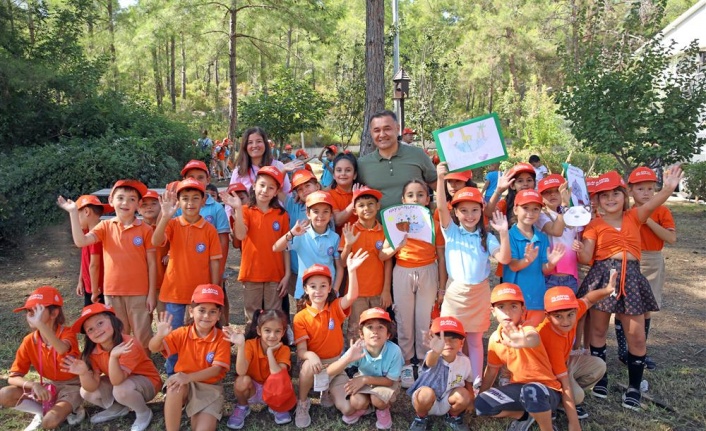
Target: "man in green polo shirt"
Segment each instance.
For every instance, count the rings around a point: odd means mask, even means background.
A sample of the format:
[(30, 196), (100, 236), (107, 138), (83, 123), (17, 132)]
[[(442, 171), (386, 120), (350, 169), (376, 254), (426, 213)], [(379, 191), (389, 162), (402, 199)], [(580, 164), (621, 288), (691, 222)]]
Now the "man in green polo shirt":
[(395, 115), (392, 111), (386, 110), (374, 114), (371, 118), (369, 128), (376, 150), (358, 159), (358, 180), (382, 192), (381, 209), (392, 205), (401, 204), (403, 187), (410, 180), (415, 178), (422, 179), (434, 190), (436, 186), (437, 175), (436, 170), (428, 155), (421, 149), (410, 145), (400, 145), (398, 140), (399, 126)]

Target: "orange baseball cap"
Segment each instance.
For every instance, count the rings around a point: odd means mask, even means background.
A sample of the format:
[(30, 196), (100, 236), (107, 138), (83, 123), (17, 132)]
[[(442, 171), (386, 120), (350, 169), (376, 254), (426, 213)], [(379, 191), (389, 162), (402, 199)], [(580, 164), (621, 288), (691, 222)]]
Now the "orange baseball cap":
[(625, 187), (625, 183), (623, 179), (617, 171), (611, 171), (599, 176), (596, 182), (595, 187), (595, 192), (599, 193), (612, 190), (621, 187)]
[(300, 149), (296, 151), (295, 155), (296, 157), (305, 156), (303, 157), (308, 157), (308, 153), (303, 149)]
[(292, 177), (291, 184), (292, 189), (296, 189), (299, 186), (313, 179), (315, 180), (316, 178), (313, 173), (305, 169), (299, 169), (294, 173)]
[(103, 208), (103, 213), (109, 213), (114, 212), (114, 208), (111, 205), (102, 203), (97, 196), (91, 195), (81, 195), (76, 201), (77, 208), (80, 210), (86, 206), (89, 205), (99, 206)]
[(179, 182), (176, 188), (176, 192), (177, 194), (186, 189), (194, 189), (200, 191), (201, 193), (205, 193), (205, 189), (204, 185), (200, 182), (192, 178), (188, 178)]
[(470, 180), (472, 177), (472, 173), (471, 169), (466, 171), (450, 173), (445, 176), (445, 180), (458, 180), (466, 182)]
[(629, 176), (628, 181), (629, 184), (635, 184), (643, 182), (657, 182), (657, 177), (654, 171), (647, 167), (642, 166), (633, 170)]
[(220, 286), (213, 284), (202, 284), (197, 286), (192, 295), (191, 302), (196, 304), (207, 303), (211, 303), (216, 304), (222, 306), (224, 305), (224, 294), (222, 289)]
[(315, 264), (305, 270), (302, 277), (303, 282), (305, 283), (307, 279), (313, 276), (318, 275), (322, 275), (332, 279), (331, 271), (327, 266), (319, 264)]
[(514, 204), (517, 206), (521, 206), (530, 203), (536, 203), (543, 207), (544, 204), (543, 199), (540, 194), (536, 191), (532, 189), (527, 189), (521, 191), (517, 193)]
[(483, 200), (482, 195), (478, 189), (474, 187), (464, 187), (455, 193), (451, 202), (452, 207), (458, 203), (463, 202), (473, 202), (483, 205)]
[(309, 208), (317, 204), (322, 203), (330, 205), (333, 208), (334, 205), (333, 200), (330, 194), (326, 192), (320, 191), (316, 191), (308, 195), (306, 199), (306, 207)]
[(207, 166), (206, 165), (204, 161), (198, 160), (193, 159), (188, 162), (181, 171), (181, 173), (182, 177), (186, 175), (186, 174), (189, 170), (196, 169), (202, 170), (206, 172), (207, 176), (211, 176)]
[(498, 284), (492, 291), (491, 294), (491, 304), (494, 304), (498, 302), (511, 301), (516, 301), (524, 303), (524, 299), (523, 295), (519, 286), (515, 284), (506, 282)]
[(586, 177), (585, 180), (587, 188), (589, 195), (592, 195), (596, 193), (596, 183), (598, 179), (598, 177)]
[(288, 144), (286, 145), (285, 145), (284, 149), (287, 150), (291, 150), (293, 148), (292, 145)]
[(25, 310), (32, 310), (36, 305), (51, 306), (53, 305), (58, 306), (63, 306), (63, 299), (59, 291), (55, 288), (51, 286), (46, 285), (38, 288), (33, 291), (26, 300), (24, 306), (14, 309), (14, 312), (19, 312)]
[(364, 186), (359, 189), (353, 193), (353, 201), (355, 202), (359, 197), (367, 195), (375, 197), (379, 202), (382, 198), (382, 194), (379, 190), (373, 189), (367, 186)]
[(146, 194), (148, 189), (146, 185), (139, 181), (130, 179), (126, 179), (124, 180), (119, 180), (116, 182), (111, 190), (110, 197), (112, 195), (116, 188), (125, 187), (132, 188), (138, 192), (140, 199)]
[(73, 333), (85, 333), (82, 326), (86, 320), (92, 316), (97, 315), (103, 313), (109, 313), (115, 315), (114, 309), (110, 306), (100, 303), (95, 303), (90, 305), (83, 308), (80, 317), (73, 323), (72, 328)]
[(553, 188), (557, 188), (567, 182), (561, 175), (557, 174), (552, 174), (545, 177), (538, 182), (538, 191), (540, 194), (548, 190)]
[(244, 192), (248, 193), (246, 188), (242, 183), (238, 182), (239, 183), (230, 184), (227, 190), (227, 193), (230, 194), (234, 192)]
[(360, 314), (359, 323), (361, 326), (365, 321), (375, 319), (379, 319), (384, 320), (390, 322), (392, 321), (388, 313), (383, 309), (378, 307), (374, 307), (366, 310)]
[(450, 316), (441, 316), (433, 320), (431, 326), (430, 331), (434, 333), (438, 333), (442, 332), (449, 333), (454, 333), (459, 335), (465, 338), (466, 334), (463, 325), (457, 318)]
[(331, 145), (324, 147), (329, 150), (335, 154), (339, 153), (338, 152), (338, 150), (336, 146), (334, 145)]
[(536, 177), (536, 173), (533, 166), (528, 163), (522, 162), (515, 165), (509, 170), (509, 174), (512, 179), (519, 174), (525, 172), (530, 174)]
[(574, 309), (578, 308), (578, 301), (574, 293), (571, 288), (564, 286), (556, 286), (546, 290), (544, 297), (544, 307), (546, 312), (562, 310)]
[(286, 412), (290, 410), (296, 405), (297, 401), (292, 382), (287, 369), (284, 368), (278, 372), (270, 375), (265, 381), (262, 388), (262, 399), (270, 409), (276, 412)]
[(284, 173), (277, 168), (273, 166), (264, 166), (259, 169), (257, 175), (265, 175), (269, 176), (274, 179), (277, 183), (279, 187), (282, 187), (284, 180)]
[(150, 198), (159, 200), (159, 196), (157, 192), (151, 189), (149, 189), (145, 195), (143, 196), (143, 200), (144, 199)]
[(415, 133), (417, 132), (410, 128), (404, 128), (403, 132), (402, 133), (403, 135), (408, 134), (417, 134)]

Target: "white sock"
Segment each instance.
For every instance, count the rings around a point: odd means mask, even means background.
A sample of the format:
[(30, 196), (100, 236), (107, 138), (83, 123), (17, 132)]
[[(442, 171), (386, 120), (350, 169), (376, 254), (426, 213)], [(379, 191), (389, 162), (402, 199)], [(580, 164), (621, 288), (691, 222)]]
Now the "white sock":
[(14, 409), (24, 412), (34, 414), (42, 415), (43, 413), (42, 407), (38, 402), (27, 399), (23, 399)]

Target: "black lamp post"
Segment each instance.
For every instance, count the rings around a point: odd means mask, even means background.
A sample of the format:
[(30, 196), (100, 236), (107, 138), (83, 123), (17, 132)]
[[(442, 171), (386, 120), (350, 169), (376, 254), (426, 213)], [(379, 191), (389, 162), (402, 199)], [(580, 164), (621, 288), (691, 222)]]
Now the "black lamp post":
[(399, 100), (400, 108), (400, 135), (405, 126), (404, 105), (404, 101), (409, 95), (409, 84), (411, 81), (411, 79), (401, 66), (400, 68), (394, 76), (393, 78), (394, 86), (394, 92), (393, 99)]

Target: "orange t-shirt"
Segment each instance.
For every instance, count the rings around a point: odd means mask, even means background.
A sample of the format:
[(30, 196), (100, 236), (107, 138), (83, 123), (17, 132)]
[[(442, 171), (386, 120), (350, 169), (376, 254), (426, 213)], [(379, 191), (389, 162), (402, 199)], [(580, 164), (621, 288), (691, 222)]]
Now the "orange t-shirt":
[(196, 286), (211, 283), (210, 261), (222, 258), (221, 246), (216, 228), (202, 217), (197, 222), (190, 224), (181, 216), (169, 220), (165, 230), (165, 236), (170, 245), (170, 258), (159, 295), (159, 300), (166, 303), (190, 304), (192, 295)]
[[(641, 249), (644, 251), (661, 251), (664, 246), (664, 241), (655, 234), (650, 227), (645, 224), (640, 228), (641, 242)], [(661, 205), (651, 214), (650, 218), (662, 227), (669, 230), (675, 230), (676, 226), (671, 211), (666, 206)]]
[(496, 205), (496, 211), (500, 211), (501, 213), (506, 214), (507, 208), (507, 202), (505, 198), (503, 198), (499, 200)]
[(641, 244), (640, 229), (643, 223), (638, 219), (636, 207), (624, 212), (621, 227), (620, 231), (605, 222), (604, 218), (597, 218), (592, 220), (585, 228), (583, 234), (583, 239), (595, 240), (594, 260), (600, 261), (611, 258), (613, 255), (626, 251), (630, 253), (639, 260), (641, 256)]
[[(548, 387), (557, 391), (561, 391), (561, 384), (554, 376), (545, 347), (541, 344), (533, 348), (524, 348), (516, 349), (503, 345), (501, 341), (503, 337), (501, 331), (502, 327), (498, 327), (498, 329), (490, 336), (488, 350), (487, 363), (489, 367), (499, 368), (505, 365), (511, 374), (511, 383), (527, 383), (534, 382), (541, 383)], [(521, 329), (526, 333), (537, 331), (532, 326), (526, 326)]]
[[(357, 240), (352, 246), (351, 253), (354, 254), (360, 249), (368, 252), (369, 256), (361, 265), (357, 271), (359, 283), (359, 297), (367, 297), (380, 295), (382, 291), (384, 282), (384, 262), (380, 260), (379, 255), (385, 240), (385, 236), (381, 224), (376, 221), (374, 227), (370, 229), (365, 228), (358, 220), (353, 226), (354, 234), (360, 234)], [(341, 236), (341, 248), (345, 243), (345, 239)]]
[[(576, 334), (576, 325), (567, 333), (558, 332), (553, 326), (549, 320), (549, 318), (545, 318), (537, 327), (543, 345), (547, 353), (552, 370), (557, 378), (568, 374), (568, 362)], [(584, 300), (578, 299), (577, 322), (587, 311), (587, 306)]]
[(439, 212), (438, 207), (434, 212), (433, 216), (435, 232), (436, 242), (436, 246), (445, 246), (445, 240), (442, 232)]
[(416, 239), (408, 239), (406, 244), (401, 248), (397, 254), (397, 259), (396, 264), (402, 267), (413, 268), (425, 266), (430, 264), (436, 262), (437, 258), (436, 248), (439, 242), (438, 235), (434, 237), (436, 244), (432, 244)]
[(69, 350), (64, 355), (59, 355), (53, 347), (42, 340), (38, 330), (26, 335), (16, 352), (15, 359), (10, 369), (10, 377), (23, 376), (28, 373), (30, 365), (39, 372), (42, 377), (54, 381), (68, 381), (76, 378), (77, 376), (73, 374), (61, 371), (61, 364), (64, 358), (68, 356), (80, 357), (76, 334), (69, 328), (59, 325), (54, 333), (61, 341), (66, 342), (70, 345)]
[[(245, 355), (248, 365), (247, 375), (258, 383), (263, 384), (270, 375), (269, 361), (266, 353), (261, 346), (260, 337), (254, 339), (246, 340), (245, 345)], [(287, 368), (291, 368), (291, 352), (289, 346), (281, 345), (274, 355), (275, 359), (278, 364), (285, 364)]]
[(350, 309), (341, 309), (341, 298), (337, 298), (325, 307), (324, 310), (319, 311), (309, 304), (306, 308), (295, 315), (293, 325), (295, 344), (305, 341), (307, 342), (307, 350), (316, 353), (320, 359), (330, 359), (340, 355), (343, 348), (343, 338), (342, 325), (346, 318), (350, 313)]
[(153, 229), (141, 220), (136, 218), (131, 226), (126, 227), (115, 217), (108, 220), (104, 220), (94, 227), (88, 235), (94, 235), (98, 241), (103, 242), (104, 277), (104, 294), (118, 296), (147, 296), (149, 289), (149, 281), (147, 259), (147, 253), (155, 253), (155, 248), (152, 244), (152, 237)]
[(208, 368), (215, 365), (222, 368), (218, 375), (203, 381), (201, 383), (214, 384), (219, 383), (230, 369), (231, 357), (231, 344), (224, 337), (223, 331), (214, 327), (210, 334), (204, 338), (200, 338), (192, 325), (179, 327), (164, 338), (162, 354), (167, 358), (173, 354), (178, 354), (178, 359), (174, 368), (174, 372), (194, 373)]
[[(160, 391), (162, 384), (161, 378), (155, 366), (150, 357), (148, 357), (144, 349), (140, 347), (139, 342), (135, 341), (132, 349), (119, 357), (119, 363), (122, 370), (129, 374), (143, 376), (149, 379), (152, 383), (156, 392)], [(107, 376), (109, 375), (109, 366), (110, 352), (103, 350), (100, 345), (96, 345), (90, 356), (91, 369), (99, 371)], [(134, 338), (126, 334), (122, 334), (123, 342), (128, 342)]]
[[(352, 202), (353, 198), (353, 192), (346, 192), (339, 187), (327, 190), (334, 202), (333, 211), (342, 211), (346, 209), (348, 205)], [(357, 222), (358, 218), (356, 214), (352, 213), (347, 221), (352, 224)], [(339, 237), (343, 238), (342, 229), (345, 224), (336, 227), (336, 232), (339, 236)]]
[[(156, 246), (156, 259), (157, 275), (157, 279), (156, 286), (158, 290), (161, 289), (162, 284), (164, 279), (166, 269), (166, 265), (162, 263), (165, 256), (169, 254), (169, 242), (161, 246)], [(151, 225), (153, 232), (157, 225)]]
[(242, 253), (240, 271), (238, 280), (242, 282), (280, 282), (285, 275), (284, 260), (284, 252), (272, 252), (272, 247), (281, 236), (289, 230), (289, 215), (284, 211), (270, 208), (264, 213), (256, 206), (243, 206), (243, 221), (248, 229), (246, 238), (242, 242)]

